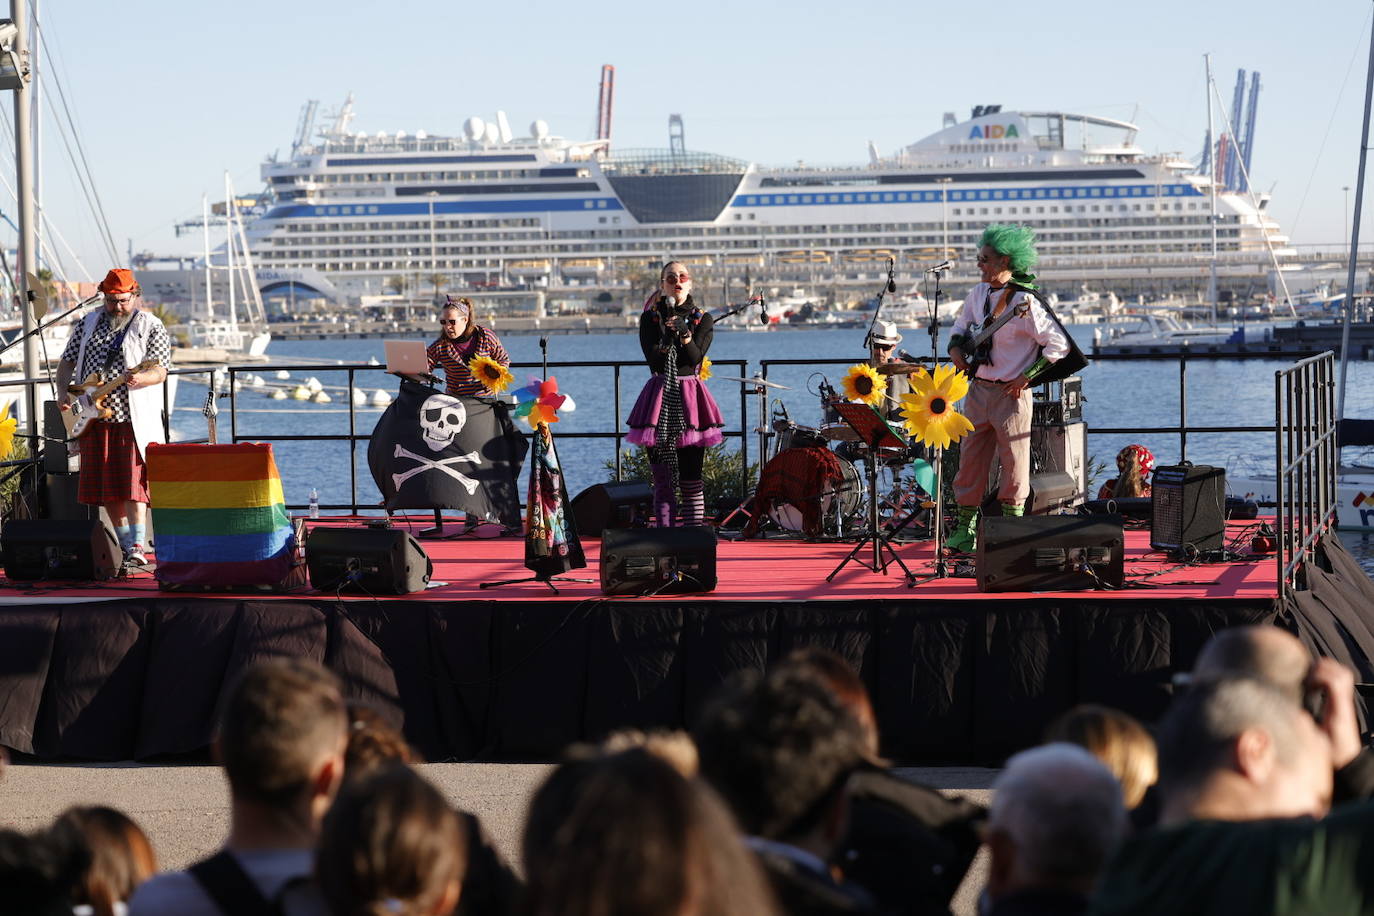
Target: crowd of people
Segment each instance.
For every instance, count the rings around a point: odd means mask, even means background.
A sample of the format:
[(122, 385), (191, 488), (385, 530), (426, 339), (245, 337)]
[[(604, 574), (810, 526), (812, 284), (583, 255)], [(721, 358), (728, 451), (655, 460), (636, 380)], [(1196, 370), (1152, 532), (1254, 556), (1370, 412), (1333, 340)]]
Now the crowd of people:
[(766, 672), (741, 671), (726, 679), (687, 733), (616, 733), (597, 745), (574, 746), (538, 789), (526, 814), (519, 872), (495, 849), (475, 817), (455, 809), (421, 772), (402, 734), (373, 709), (347, 705), (340, 680), (313, 661), (277, 657), (247, 668), (225, 699), (213, 751), (230, 789), (230, 830), (221, 850), (185, 870), (158, 873), (153, 846), (134, 820), (108, 807), (71, 808), (35, 834), (0, 831), (0, 912), (34, 914), (335, 914), (517, 914), (523, 916), (809, 916), (813, 914), (945, 914), (981, 848), (988, 855), (981, 914), (1374, 913), (1374, 757), (1362, 741), (1352, 673), (1275, 626), (1224, 629), (1206, 645), (1154, 732), (1124, 713), (1097, 705), (1074, 708), (1051, 725), (1045, 743), (1010, 757), (995, 778), (990, 808), (903, 779), (881, 756), (877, 719), (862, 678), (838, 655), (815, 649), (794, 653)]

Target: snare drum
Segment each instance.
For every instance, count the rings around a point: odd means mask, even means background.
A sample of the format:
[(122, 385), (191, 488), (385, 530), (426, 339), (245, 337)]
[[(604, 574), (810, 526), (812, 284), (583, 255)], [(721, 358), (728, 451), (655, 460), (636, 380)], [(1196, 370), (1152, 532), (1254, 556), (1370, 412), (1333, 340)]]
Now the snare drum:
[[(851, 517), (860, 509), (863, 499), (863, 486), (861, 476), (853, 464), (841, 458), (839, 462), (842, 478), (830, 492), (821, 497), (822, 518), (826, 520), (833, 519), (837, 511), (841, 519)], [(791, 503), (776, 503), (768, 512), (769, 518), (783, 530), (803, 531), (803, 513)]]
[(817, 429), (788, 422), (780, 427), (774, 426), (778, 433), (778, 452), (791, 448), (810, 447), (827, 447), (826, 439)]

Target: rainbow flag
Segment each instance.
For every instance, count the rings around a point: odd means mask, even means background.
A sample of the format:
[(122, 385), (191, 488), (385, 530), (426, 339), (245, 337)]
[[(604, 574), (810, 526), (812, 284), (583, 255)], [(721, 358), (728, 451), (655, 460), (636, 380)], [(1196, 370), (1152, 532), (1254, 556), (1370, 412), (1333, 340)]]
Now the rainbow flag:
[(270, 444), (243, 443), (228, 445), (188, 444), (150, 444), (147, 449), (147, 469), (156, 552), (156, 577), (159, 582), (183, 585), (275, 585), (285, 579), (295, 560), (296, 541)]

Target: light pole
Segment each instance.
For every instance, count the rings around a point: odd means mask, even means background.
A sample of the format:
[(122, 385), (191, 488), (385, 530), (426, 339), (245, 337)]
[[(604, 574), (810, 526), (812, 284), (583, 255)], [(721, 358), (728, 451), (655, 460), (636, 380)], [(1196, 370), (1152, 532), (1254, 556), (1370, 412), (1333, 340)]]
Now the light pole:
[(1343, 216), (1343, 251), (1348, 250), (1349, 246), (1349, 220), (1348, 216), (1349, 210), (1349, 186), (1343, 186), (1344, 197)]
[[(41, 315), (35, 313), (36, 291), (29, 288), (30, 279), (38, 274), (34, 202), (30, 83), (28, 40), (28, 6), (23, 0), (10, 0), (10, 22), (0, 22), (0, 90), (9, 89), (14, 91), (15, 176), (18, 205), (18, 259), (16, 284), (24, 338), (23, 351), (24, 376), (31, 379), (39, 376), (37, 338), (34, 332)], [(25, 402), (25, 432), (29, 437), (30, 455), (37, 454), (38, 406), (35, 386), (27, 385)]]

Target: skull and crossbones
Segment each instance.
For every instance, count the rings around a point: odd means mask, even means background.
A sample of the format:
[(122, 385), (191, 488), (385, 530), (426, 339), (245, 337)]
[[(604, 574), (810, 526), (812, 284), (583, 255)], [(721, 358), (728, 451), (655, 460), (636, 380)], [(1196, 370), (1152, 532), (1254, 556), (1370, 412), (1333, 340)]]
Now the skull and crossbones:
[(465, 487), (469, 495), (473, 494), (478, 486), (478, 481), (463, 474), (449, 465), (460, 463), (469, 463), (480, 467), (481, 463), (478, 452), (470, 452), (464, 455), (436, 461), (409, 451), (399, 444), (395, 446), (394, 457), (406, 457), (414, 460), (418, 463), (405, 472), (392, 475), (393, 483), (397, 490), (408, 479), (427, 470), (438, 470), (452, 477)]
[[(419, 414), (422, 440), (431, 451), (438, 453), (451, 445), (466, 423), (466, 410), (461, 400), (448, 395), (438, 394), (430, 397), (422, 404)], [(392, 475), (393, 484), (398, 490), (405, 481), (425, 471), (438, 470), (455, 479), (472, 495), (479, 485), (478, 481), (463, 474), (451, 465), (467, 463), (480, 467), (481, 461), (476, 451), (451, 458), (436, 460), (414, 453), (397, 443), (393, 455), (397, 458), (405, 457), (417, 462), (408, 471)]]

